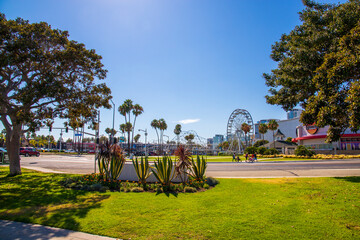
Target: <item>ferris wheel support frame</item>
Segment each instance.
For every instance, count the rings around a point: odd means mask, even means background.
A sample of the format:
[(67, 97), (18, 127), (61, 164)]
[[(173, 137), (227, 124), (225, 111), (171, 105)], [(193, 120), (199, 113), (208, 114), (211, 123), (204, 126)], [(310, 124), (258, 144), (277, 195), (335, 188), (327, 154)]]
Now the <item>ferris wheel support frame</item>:
[(233, 130), (233, 125), (236, 119), (239, 115), (245, 117), (245, 121), (242, 122), (249, 124), (251, 128), (249, 132), (246, 137), (247, 138), (251, 141), (253, 139), (255, 130), (253, 120), (251, 115), (247, 110), (243, 109), (235, 109), (231, 114), (228, 120), (227, 127), (227, 139), (233, 138), (233, 140), (236, 136), (238, 139), (239, 148), (239, 152), (242, 152), (242, 146), (241, 135), (243, 135), (243, 131), (238, 126), (234, 132)]

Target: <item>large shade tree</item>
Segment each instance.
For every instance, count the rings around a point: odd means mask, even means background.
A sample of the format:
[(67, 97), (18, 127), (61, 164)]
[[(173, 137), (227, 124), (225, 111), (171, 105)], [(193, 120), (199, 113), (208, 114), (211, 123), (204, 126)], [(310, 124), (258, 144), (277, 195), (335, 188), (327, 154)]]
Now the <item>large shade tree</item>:
[(360, 129), (360, 84), (359, 80), (360, 60), (360, 0), (350, 0), (346, 3), (333, 5), (325, 4), (319, 4), (309, 0), (304, 0), (305, 8), (300, 14), (301, 25), (297, 26), (288, 34), (283, 34), (280, 40), (273, 45), (271, 58), (279, 64), (270, 74), (264, 74), (270, 95), (266, 96), (267, 102), (271, 104), (281, 105), (287, 111), (299, 105), (304, 109), (299, 120), (305, 124), (315, 124), (319, 127), (329, 126), (327, 137), (328, 142), (337, 141), (343, 132), (348, 128), (355, 132)]
[(78, 127), (88, 122), (96, 121), (97, 108), (102, 107), (110, 108), (109, 102), (111, 90), (103, 83), (97, 83), (95, 79), (103, 79), (107, 76), (101, 60), (101, 56), (97, 55), (94, 50), (87, 50), (83, 44), (68, 39), (69, 35), (67, 31), (53, 29), (46, 22), (31, 23), (20, 18), (13, 20), (7, 20), (4, 14), (0, 14), (0, 118), (6, 130), (6, 144), (10, 161), (10, 175), (16, 175), (21, 174), (19, 151), (20, 137), (26, 132), (33, 132), (55, 118), (63, 118), (68, 119), (67, 123), (72, 127)]

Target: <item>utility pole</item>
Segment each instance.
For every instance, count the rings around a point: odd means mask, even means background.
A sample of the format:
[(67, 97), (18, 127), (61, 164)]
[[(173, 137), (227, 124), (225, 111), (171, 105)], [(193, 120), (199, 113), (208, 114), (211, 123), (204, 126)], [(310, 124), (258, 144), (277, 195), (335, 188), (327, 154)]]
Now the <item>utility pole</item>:
[(59, 149), (61, 153), (62, 147), (62, 138), (63, 132), (62, 134), (63, 129), (61, 127), (60, 140), (60, 145)]
[(96, 161), (98, 160), (97, 157), (98, 157), (99, 145), (100, 141), (98, 144), (99, 139), (99, 135), (100, 123), (100, 109), (98, 112), (98, 122), (96, 132), (95, 136), (96, 134), (95, 140), (96, 148), (94, 162), (94, 173), (96, 173)]
[(49, 128), (48, 141), (48, 149), (50, 152), (50, 126)]

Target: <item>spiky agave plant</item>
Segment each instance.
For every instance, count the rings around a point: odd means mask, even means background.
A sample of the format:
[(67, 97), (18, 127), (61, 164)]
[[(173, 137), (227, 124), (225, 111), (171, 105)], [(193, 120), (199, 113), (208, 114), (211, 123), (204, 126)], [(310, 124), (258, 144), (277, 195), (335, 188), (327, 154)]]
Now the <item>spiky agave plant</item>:
[(107, 168), (110, 158), (110, 146), (109, 142), (105, 142), (107, 143), (100, 145), (99, 150), (96, 157), (97, 157), (99, 172), (101, 176), (106, 179), (107, 173)]
[(152, 168), (151, 171), (152, 171), (154, 175), (160, 183), (166, 186), (169, 186), (171, 182), (175, 175), (175, 171), (173, 169), (173, 164), (172, 160), (170, 156), (163, 156), (162, 159), (158, 158), (157, 159), (154, 163), (155, 166), (153, 167), (156, 171), (155, 172)]
[(116, 180), (120, 175), (126, 160), (124, 156), (123, 152), (120, 146), (116, 145), (117, 144), (110, 145), (108, 141), (104, 145), (100, 146), (97, 156), (99, 171), (105, 180)]
[(124, 154), (120, 146), (115, 144), (112, 144), (110, 150), (110, 164), (109, 169), (110, 175), (109, 177), (113, 180), (117, 180), (121, 173), (123, 169), (124, 165), (126, 161)]
[(196, 161), (192, 158), (191, 160), (192, 164), (190, 170), (190, 175), (197, 180), (204, 180), (205, 178), (205, 174), (207, 166), (206, 158), (205, 160), (203, 155), (202, 157), (201, 155), (201, 159), (199, 155), (198, 154)]
[(186, 181), (186, 177), (188, 173), (188, 170), (191, 165), (191, 155), (190, 151), (183, 146), (184, 145), (179, 145), (176, 150), (175, 153), (175, 157), (176, 155), (177, 162), (175, 166), (176, 176), (179, 176), (181, 180), (184, 183)]
[(145, 157), (141, 157), (140, 160), (140, 165), (137, 156), (135, 160), (132, 160), (136, 174), (137, 174), (139, 181), (140, 184), (146, 185), (146, 181), (147, 179), (151, 174), (150, 169), (150, 165), (148, 161), (148, 157), (147, 156)]

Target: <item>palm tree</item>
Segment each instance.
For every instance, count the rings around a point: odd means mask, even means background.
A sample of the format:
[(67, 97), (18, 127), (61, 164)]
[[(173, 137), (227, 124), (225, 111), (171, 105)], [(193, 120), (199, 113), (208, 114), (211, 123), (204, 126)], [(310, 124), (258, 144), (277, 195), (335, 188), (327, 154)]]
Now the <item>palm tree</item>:
[(139, 134), (135, 135), (134, 140), (136, 144), (139, 140), (141, 136), (142, 135)]
[(115, 129), (107, 128), (106, 127), (105, 132), (109, 135), (109, 139), (111, 139), (111, 135), (113, 137), (116, 135), (117, 131)]
[(279, 125), (277, 121), (275, 120), (270, 120), (267, 125), (268, 129), (273, 131), (273, 136), (274, 148), (276, 148), (275, 146), (275, 142), (274, 131), (277, 129)]
[(263, 123), (262, 122), (259, 126), (259, 133), (263, 135), (263, 141), (264, 139), (264, 134), (266, 134), (268, 129), (267, 125)]
[(158, 127), (160, 131), (160, 135), (161, 149), (161, 154), (163, 150), (162, 148), (163, 148), (162, 144), (163, 146), (163, 136), (164, 132), (167, 128), (167, 125), (164, 119), (162, 118), (158, 120)]
[(120, 130), (122, 133), (123, 135), (125, 132), (126, 124), (120, 124)]
[(152, 120), (151, 124), (151, 128), (152, 126), (156, 131), (157, 136), (158, 140), (158, 144), (160, 145), (160, 141), (159, 136), (157, 129), (159, 128), (159, 124), (157, 119), (153, 119), (155, 120)]
[(123, 104), (119, 106), (118, 110), (120, 114), (124, 116), (125, 120), (125, 130), (128, 134), (128, 152), (130, 155), (130, 133), (129, 128), (131, 126), (127, 124), (130, 123), (131, 113), (130, 115), (132, 108), (133, 110), (133, 104), (132, 100), (128, 99), (126, 99)]
[(247, 133), (250, 132), (251, 128), (251, 126), (246, 123), (242, 123), (241, 128), (242, 131), (244, 132), (245, 136), (246, 147), (248, 146), (247, 137)]
[(181, 133), (181, 125), (179, 124), (178, 123), (175, 127), (174, 132), (177, 136), (177, 143), (179, 146), (179, 136)]
[(144, 112), (143, 107), (138, 104), (135, 104), (133, 107), (132, 114), (133, 112), (134, 118), (134, 119), (132, 131), (132, 142), (133, 144), (134, 136), (134, 132), (135, 128), (136, 118)]

